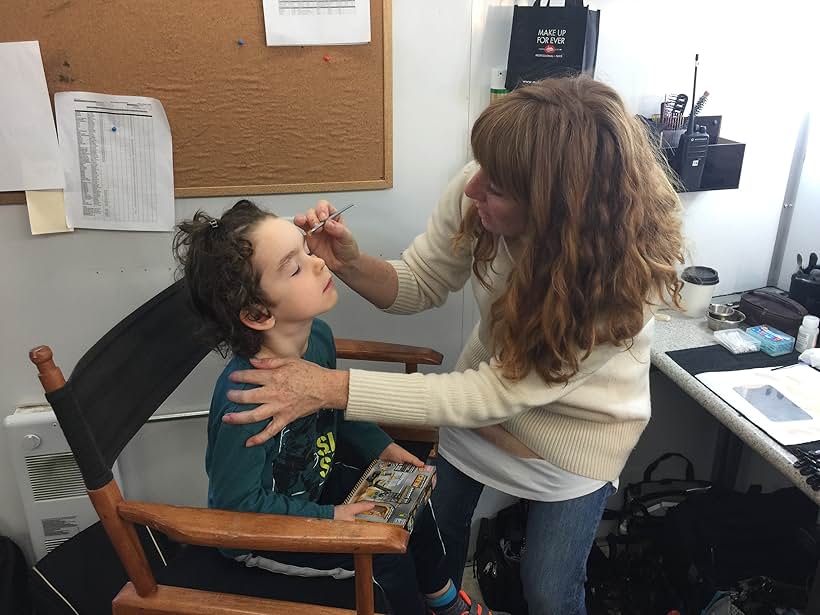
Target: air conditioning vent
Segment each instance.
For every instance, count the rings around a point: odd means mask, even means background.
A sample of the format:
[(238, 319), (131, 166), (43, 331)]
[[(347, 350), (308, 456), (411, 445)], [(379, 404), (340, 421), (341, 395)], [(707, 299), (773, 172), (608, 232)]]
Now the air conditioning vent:
[(69, 536), (57, 539), (45, 539), (43, 543), (45, 548), (45, 554), (49, 553), (55, 549), (68, 540), (71, 537)]
[(71, 452), (64, 452), (51, 454), (26, 457), (25, 462), (34, 501), (40, 501), (81, 496), (86, 495), (86, 489), (79, 469)]
[[(55, 416), (49, 406), (34, 406), (16, 409), (14, 413), (5, 417), (2, 422), (5, 429), (16, 480), (25, 513), (35, 562), (98, 520), (85, 487), (79, 468)], [(116, 462), (111, 469), (115, 479), (120, 479)]]

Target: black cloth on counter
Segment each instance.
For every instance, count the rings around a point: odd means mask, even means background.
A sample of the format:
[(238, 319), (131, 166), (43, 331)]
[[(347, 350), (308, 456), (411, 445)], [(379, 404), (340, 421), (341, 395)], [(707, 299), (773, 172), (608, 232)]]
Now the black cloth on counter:
[[(712, 372), (741, 370), (765, 367), (773, 367), (793, 365), (798, 362), (799, 353), (795, 352), (775, 357), (770, 356), (762, 352), (755, 352), (735, 355), (719, 344), (710, 346), (666, 352), (669, 356), (684, 369), (694, 376), (701, 373)], [(801, 452), (810, 452), (814, 454), (820, 454), (820, 440), (796, 445), (783, 447), (794, 454)]]
[(688, 372), (693, 375), (707, 372), (730, 371), (758, 368), (783, 366), (797, 364), (799, 353), (795, 352), (775, 357), (770, 356), (762, 352), (754, 352), (735, 355), (719, 344), (669, 352), (665, 353)]

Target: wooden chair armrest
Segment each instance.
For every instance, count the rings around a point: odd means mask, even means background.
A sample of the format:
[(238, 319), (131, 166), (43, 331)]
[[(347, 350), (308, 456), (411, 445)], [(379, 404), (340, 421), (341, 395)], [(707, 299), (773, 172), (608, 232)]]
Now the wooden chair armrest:
[(405, 363), (406, 364), (415, 364), (440, 365), (443, 359), (442, 354), (430, 348), (371, 341), (338, 338), (335, 340), (337, 358), (346, 359)]
[(405, 553), (409, 533), (394, 525), (362, 521), (350, 522), (281, 515), (235, 512), (221, 510), (175, 506), (133, 501), (121, 501), (116, 508), (121, 518), (159, 530), (175, 541), (188, 544), (226, 548), (272, 551), (370, 554), (375, 553)]

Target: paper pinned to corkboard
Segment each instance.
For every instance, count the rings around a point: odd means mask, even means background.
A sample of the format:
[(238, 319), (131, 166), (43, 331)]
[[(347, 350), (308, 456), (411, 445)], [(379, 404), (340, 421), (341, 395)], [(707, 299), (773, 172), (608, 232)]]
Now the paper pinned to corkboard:
[(25, 192), (31, 231), (32, 235), (70, 232), (74, 230), (68, 226), (67, 221), (63, 195), (63, 190), (38, 190)]

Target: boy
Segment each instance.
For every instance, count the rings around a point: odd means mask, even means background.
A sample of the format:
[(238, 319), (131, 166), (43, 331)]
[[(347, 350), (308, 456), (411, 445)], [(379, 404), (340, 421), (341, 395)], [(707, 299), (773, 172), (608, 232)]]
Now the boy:
[[(334, 462), (337, 445), (348, 447), (365, 467), (374, 457), (421, 466), (422, 462), (398, 445), (374, 424), (346, 422), (336, 410), (326, 409), (296, 421), (262, 446), (247, 447), (245, 442), (265, 425), (235, 425), (222, 422), (224, 414), (251, 409), (227, 400), (229, 389), (253, 387), (232, 382), (227, 375), (236, 370), (252, 369), (249, 358), (298, 357), (335, 369), (335, 348), (330, 328), (315, 317), (334, 308), (338, 298), (333, 279), (323, 260), (309, 253), (305, 236), (293, 225), (242, 199), (218, 220), (200, 211), (191, 220), (181, 223), (174, 240), (174, 251), (190, 287), (192, 300), (203, 321), (203, 332), (216, 350), (233, 355), (216, 383), (209, 419), (206, 467), (209, 478), (209, 507), (229, 510), (349, 520), (372, 507), (368, 503), (340, 504), (363, 472)], [(374, 556), (374, 574), (394, 614), (426, 615), (429, 606), (436, 615), (482, 612), (480, 607), (458, 592), (441, 568), (444, 551), (429, 505), (419, 516), (406, 554)], [(277, 572), (306, 576), (326, 575), (342, 578), (354, 575), (351, 555), (225, 551), (225, 555), (245, 564)]]

